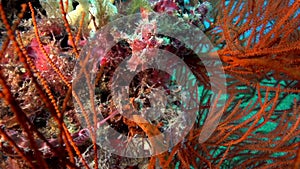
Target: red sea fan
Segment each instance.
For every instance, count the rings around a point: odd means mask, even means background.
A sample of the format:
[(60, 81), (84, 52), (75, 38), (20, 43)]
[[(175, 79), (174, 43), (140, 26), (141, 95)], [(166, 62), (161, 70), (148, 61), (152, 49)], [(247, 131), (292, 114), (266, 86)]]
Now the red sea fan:
[[(80, 113), (84, 116), (83, 103), (76, 114), (70, 98), (74, 93), (75, 103), (81, 104), (71, 85), (71, 71), (75, 58), (79, 57), (81, 33), (74, 31), (68, 24), (62, 1), (60, 2), (61, 12), (64, 20), (62, 24), (52, 25), (47, 29), (34, 22), (34, 30), (28, 29), (35, 37), (29, 36), (15, 30), (21, 19), (17, 19), (13, 27), (8, 23), (4, 10), (0, 5), (1, 18), (5, 29), (0, 58), (0, 96), (1, 100), (0, 123), (0, 151), (0, 167), (23, 168), (132, 168), (229, 168), (288, 168), (299, 169), (300, 161), (300, 136), (299, 67), (299, 42), (300, 2), (295, 0), (286, 1), (266, 0), (233, 1), (223, 0), (209, 0), (213, 7), (210, 18), (202, 16), (208, 14), (203, 6), (188, 4), (194, 10), (186, 10), (189, 24), (199, 20), (207, 23), (203, 30), (218, 49), (208, 57), (214, 58), (218, 56), (222, 59), (227, 80), (227, 98), (220, 97), (216, 99), (227, 99), (222, 117), (215, 131), (207, 141), (199, 143), (198, 138), (210, 107), (215, 108), (218, 104), (208, 102), (210, 86), (207, 73), (199, 58), (196, 58), (193, 52), (175, 39), (160, 35), (155, 39), (146, 19), (137, 25), (146, 25), (145, 35), (134, 38), (130, 37), (118, 43), (104, 56), (99, 59), (100, 63), (91, 69), (81, 69), (78, 74), (83, 76), (82, 81), (90, 78), (87, 73), (94, 70), (97, 74), (95, 87), (95, 98), (90, 99), (91, 103), (95, 103), (104, 117), (103, 121), (97, 122), (95, 126), (89, 122), (97, 118), (98, 114), (94, 113), (92, 118), (84, 117), (88, 127), (84, 128), (80, 126)], [(112, 128), (128, 136), (128, 141), (137, 136), (151, 136), (165, 129), (166, 123), (158, 123), (154, 120), (149, 124), (144, 121), (134, 122), (119, 114), (111, 97), (111, 77), (122, 60), (132, 55), (133, 51), (140, 52), (154, 46), (177, 55), (190, 67), (200, 82), (208, 91), (203, 92), (196, 121), (186, 137), (164, 153), (142, 159), (131, 159), (107, 153), (97, 145), (97, 139), (92, 131), (107, 122)], [(153, 70), (147, 70), (138, 74), (131, 83), (129, 107), (139, 107), (152, 105), (146, 96), (160, 87), (173, 96), (181, 89), (175, 88), (174, 81), (168, 81), (169, 77), (166, 73)], [(157, 3), (153, 10), (181, 16), (180, 9), (186, 8), (173, 1), (164, 0)], [(68, 33), (68, 39), (64, 39), (68, 47), (63, 49), (51, 39), (52, 33), (63, 39), (63, 34)], [(168, 38), (169, 43), (160, 43), (160, 38)], [(103, 52), (96, 49), (86, 55)], [(118, 138), (110, 143), (121, 145)], [(171, 106), (181, 104), (176, 99)], [(79, 93), (86, 96), (91, 91)], [(193, 89), (197, 91), (197, 83)], [(140, 34), (141, 28), (135, 33)], [(30, 5), (32, 13), (35, 10)], [(102, 46), (106, 41), (100, 41)], [(85, 62), (80, 62), (84, 68)], [(169, 85), (174, 85), (171, 91)]]

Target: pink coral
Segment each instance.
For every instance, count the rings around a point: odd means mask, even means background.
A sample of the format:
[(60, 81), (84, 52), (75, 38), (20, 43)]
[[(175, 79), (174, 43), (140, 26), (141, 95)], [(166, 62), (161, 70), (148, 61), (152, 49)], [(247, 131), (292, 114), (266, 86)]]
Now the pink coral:
[[(33, 38), (29, 46), (27, 47), (28, 55), (34, 58), (35, 63), (34, 61), (36, 67), (40, 72), (47, 71), (51, 68), (49, 64), (48, 66), (47, 59), (46, 60), (45, 56), (39, 46), (38, 42), (36, 38)], [(44, 48), (48, 54), (50, 51), (50, 46), (44, 46)]]
[(154, 7), (154, 11), (161, 13), (164, 13), (165, 12), (169, 14), (172, 14), (179, 9), (178, 5), (172, 0), (164, 0), (157, 2)]

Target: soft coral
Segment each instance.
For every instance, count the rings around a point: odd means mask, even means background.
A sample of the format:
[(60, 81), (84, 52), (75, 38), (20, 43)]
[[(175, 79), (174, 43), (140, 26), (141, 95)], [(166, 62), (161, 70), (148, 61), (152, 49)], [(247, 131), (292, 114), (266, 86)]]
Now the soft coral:
[[(38, 71), (43, 72), (43, 71), (47, 71), (51, 68), (48, 64), (44, 54), (40, 48), (38, 42), (36, 38), (33, 38), (31, 41), (30, 45), (27, 48), (28, 55), (34, 59), (34, 62), (36, 67)], [(45, 44), (44, 48), (47, 53), (51, 52), (50, 51), (50, 46), (46, 45)]]

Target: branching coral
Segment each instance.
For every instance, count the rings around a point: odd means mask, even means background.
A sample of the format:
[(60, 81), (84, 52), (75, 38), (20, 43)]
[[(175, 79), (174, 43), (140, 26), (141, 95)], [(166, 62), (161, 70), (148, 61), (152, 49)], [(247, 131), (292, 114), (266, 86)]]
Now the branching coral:
[[(136, 23), (134, 29), (120, 40), (106, 53), (99, 50), (82, 50), (84, 45), (90, 40), (88, 31), (84, 29), (88, 21), (89, 10), (98, 9), (92, 15), (97, 18), (93, 29), (97, 30), (108, 22), (107, 16), (116, 15), (116, 8), (108, 1), (79, 1), (79, 5), (72, 12), (71, 1), (60, 0), (56, 5), (60, 8), (59, 17), (37, 17), (38, 13), (31, 4), (23, 5), (19, 15), (12, 24), (0, 3), (1, 22), (6, 31), (2, 33), (0, 57), (0, 136), (0, 157), (4, 161), (0, 164), (13, 168), (170, 168), (299, 168), (300, 155), (299, 122), (300, 102), (299, 45), (300, 41), (299, 34), (299, 1), (252, 0), (248, 1), (233, 1), (221, 0), (209, 1), (214, 8), (207, 17), (208, 2), (197, 3), (165, 0), (147, 3), (148, 8), (153, 7), (154, 11), (166, 13), (187, 21), (185, 28), (177, 27), (178, 31), (191, 28), (192, 23), (200, 27), (216, 46), (217, 52), (211, 54), (208, 58), (221, 57), (227, 80), (227, 94), (223, 97), (217, 96), (216, 102), (209, 102), (212, 85), (209, 79), (210, 75), (194, 52), (176, 38), (156, 33), (158, 18), (148, 18), (148, 10), (143, 8), (141, 13), (143, 18), (142, 22)], [(166, 72), (148, 69), (135, 76), (130, 84), (128, 109), (141, 109), (157, 104), (166, 104), (166, 114), (145, 117), (133, 115), (134, 121), (119, 113), (116, 104), (125, 100), (112, 100), (112, 78), (117, 68), (123, 60), (135, 53), (137, 59), (128, 63), (134, 63), (133, 70), (144, 64), (143, 51), (158, 48), (169, 52), (179, 57), (191, 70), (199, 82), (194, 84), (186, 78), (187, 82), (193, 84), (193, 90), (204, 89), (199, 97), (202, 103), (199, 107), (196, 120), (187, 136), (177, 144), (163, 153), (143, 159), (132, 159), (112, 154), (99, 145), (99, 139), (105, 139), (106, 130), (101, 128), (107, 122), (111, 128), (125, 135), (128, 147), (135, 136), (151, 137), (169, 129), (179, 114), (172, 109), (183, 103), (179, 93), (185, 92)], [(222, 117), (213, 134), (204, 143), (199, 143), (199, 137), (210, 109), (218, 106), (217, 101), (227, 98)], [(78, 94), (74, 89), (80, 80), (86, 82), (91, 79), (89, 71), (95, 72), (95, 85), (87, 83), (87, 91)], [(81, 58), (77, 78), (72, 80), (72, 71), (76, 58)], [(95, 67), (88, 67), (90, 55), (101, 54)], [(136, 11), (144, 1), (134, 1), (130, 12)], [(22, 19), (27, 8), (31, 10), (32, 21)], [(116, 149), (125, 143), (115, 138), (110, 144), (116, 145)], [(27, 22), (33, 24), (33, 28), (26, 28), (24, 32), (19, 26), (21, 21), (23, 27)], [(150, 145), (154, 146), (159, 144), (161, 140), (150, 139)], [(99, 38), (99, 46), (107, 44), (106, 38)], [(92, 104), (92, 117), (85, 111)], [(88, 104), (79, 99), (82, 95), (87, 96)], [(166, 99), (166, 103), (158, 101), (160, 96)], [(71, 99), (72, 94), (78, 110), (74, 106)], [(158, 92), (163, 88), (167, 97)], [(120, 33), (111, 29), (115, 37)], [(129, 76), (124, 73), (118, 76), (125, 78)], [(158, 102), (153, 102), (151, 92)], [(101, 138), (96, 137), (98, 133), (103, 134)], [(87, 17), (80, 16), (83, 11)], [(174, 66), (172, 62), (165, 66)], [(122, 2), (115, 7), (122, 7)]]

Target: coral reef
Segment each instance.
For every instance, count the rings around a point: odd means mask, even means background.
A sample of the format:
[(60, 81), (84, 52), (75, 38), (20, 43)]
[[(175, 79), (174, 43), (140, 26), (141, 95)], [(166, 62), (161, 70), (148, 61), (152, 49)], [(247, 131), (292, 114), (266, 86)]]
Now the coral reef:
[[(152, 0), (113, 1), (103, 0), (70, 0), (22, 2), (10, 1), (0, 1), (0, 130), (0, 168), (18, 169), (39, 168), (187, 168), (300, 168), (300, 83), (300, 47), (300, 2), (296, 0), (281, 1), (269, 0), (212, 0), (208, 1)], [(133, 151), (139, 145), (133, 141), (138, 137), (150, 138), (148, 149), (155, 152), (155, 148), (165, 144), (152, 138), (164, 132), (172, 131), (175, 137), (183, 127), (177, 125), (176, 121), (188, 122), (188, 112), (179, 110), (182, 105), (195, 103), (185, 103), (184, 97), (194, 100), (201, 99), (195, 115), (196, 119), (185, 137), (164, 152), (142, 158), (131, 158), (112, 153), (101, 143), (109, 140), (116, 150), (126, 147)], [(175, 55), (188, 66), (196, 79), (189, 79), (188, 71), (181, 68), (177, 62), (163, 61), (165, 67), (177, 67), (193, 91), (200, 91), (199, 96), (189, 93), (169, 74), (163, 71), (154, 69), (144, 69), (145, 64), (160, 53), (152, 49), (159, 49)], [(220, 58), (222, 63), (203, 64), (203, 58), (197, 56), (198, 51), (192, 49), (179, 39), (157, 32), (171, 30), (179, 37), (183, 30), (187, 31), (195, 28), (204, 32), (214, 46), (206, 59)], [(214, 121), (208, 121), (210, 111), (219, 107), (218, 100), (225, 100), (220, 117), (216, 112), (214, 119), (221, 118), (214, 131), (207, 140), (198, 142), (206, 123), (213, 126)], [(123, 86), (115, 86), (114, 78), (124, 79), (129, 78), (130, 73), (142, 69), (130, 82), (127, 100), (123, 98), (113, 98), (114, 90), (121, 90)], [(220, 69), (225, 73), (227, 93), (216, 95), (216, 102), (211, 102), (213, 88), (218, 88), (218, 82), (211, 82), (210, 76), (222, 76)], [(109, 22), (137, 12), (141, 17), (140, 23), (129, 19), (122, 25), (108, 26), (110, 34), (98, 34)], [(160, 107), (164, 105), (164, 113), (159, 115), (160, 110), (152, 109), (154, 114), (144, 114), (137, 116), (133, 110), (144, 110), (150, 107)], [(171, 24), (155, 15), (151, 15), (151, 11), (172, 17), (185, 24)], [(114, 76), (123, 61), (130, 57), (127, 63), (128, 71)], [(122, 138), (108, 139), (109, 135), (113, 135), (108, 128), (111, 128), (124, 136)], [(100, 49), (114, 40), (115, 44), (105, 53)], [(130, 115), (124, 115), (117, 106), (122, 102), (128, 103), (122, 110)], [(206, 66), (217, 67), (217, 72), (209, 72)], [(191, 44), (201, 51), (207, 48), (198, 44)], [(86, 84), (86, 90), (76, 90), (81, 84)], [(187, 39), (195, 39), (200, 41), (200, 37), (183, 37)], [(12, 4), (13, 9), (9, 11), (8, 4)], [(87, 101), (80, 99), (84, 96)]]

